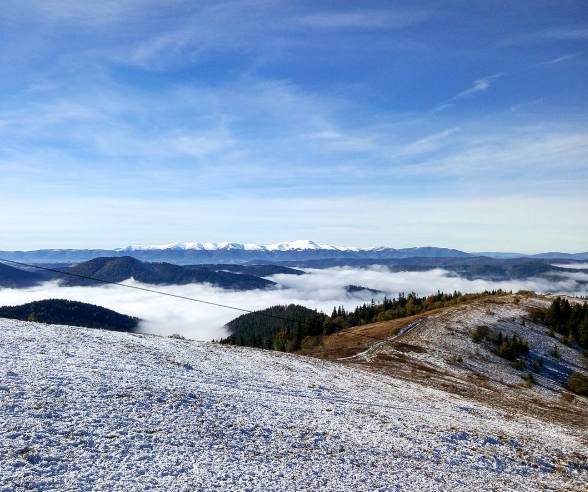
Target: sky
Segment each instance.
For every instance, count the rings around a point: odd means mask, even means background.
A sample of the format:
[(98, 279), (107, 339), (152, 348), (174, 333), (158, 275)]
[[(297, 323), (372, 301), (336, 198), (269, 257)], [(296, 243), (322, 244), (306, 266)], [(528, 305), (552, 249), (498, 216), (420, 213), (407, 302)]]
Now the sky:
[[(532, 290), (538, 293), (554, 292), (588, 296), (587, 284), (588, 274), (583, 272), (565, 274), (567, 278), (556, 280), (533, 278), (522, 280), (488, 281), (479, 279), (469, 280), (441, 269), (418, 272), (392, 272), (385, 267), (376, 266), (365, 269), (337, 268), (320, 270), (306, 269), (307, 275), (276, 275), (269, 278), (278, 284), (277, 288), (248, 291), (233, 291), (214, 287), (209, 284), (194, 284), (156, 287), (168, 293), (254, 310), (261, 310), (270, 306), (296, 304), (320, 310), (330, 315), (334, 306), (342, 305), (349, 311), (359, 305), (370, 302), (373, 296), (370, 292), (347, 293), (345, 287), (349, 285), (359, 285), (382, 291), (380, 296), (397, 297), (399, 292), (409, 293), (413, 291), (422, 296), (442, 292), (460, 291), (466, 293), (502, 289), (506, 291)], [(242, 314), (236, 311), (185, 300), (117, 286), (79, 287), (60, 287), (58, 282), (49, 282), (27, 289), (0, 289), (0, 296), (4, 305), (19, 305), (37, 300), (62, 298), (99, 305), (121, 313), (142, 318), (139, 331), (161, 335), (179, 334), (197, 340), (217, 340), (228, 335), (224, 325)], [(124, 282), (131, 285), (153, 289), (154, 285), (145, 285), (130, 279)]]
[(178, 241), (229, 241), (264, 244), (306, 238), (335, 245), (408, 247), (429, 245), (473, 251), (588, 252), (588, 3), (575, 0), (464, 1), (184, 0), (5, 0), (0, 14), (0, 250), (56, 248), (112, 248), (135, 244), (162, 244)]

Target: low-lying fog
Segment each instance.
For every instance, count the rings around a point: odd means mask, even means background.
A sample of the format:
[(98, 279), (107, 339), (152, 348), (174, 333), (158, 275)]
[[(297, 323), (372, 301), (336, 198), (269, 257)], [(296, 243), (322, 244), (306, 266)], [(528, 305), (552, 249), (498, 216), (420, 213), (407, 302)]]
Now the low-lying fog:
[[(278, 283), (280, 288), (264, 291), (253, 291), (241, 292), (229, 291), (202, 284), (194, 284), (179, 286), (158, 286), (146, 285), (130, 280), (125, 283), (164, 291), (175, 294), (252, 310), (259, 310), (273, 305), (295, 303), (322, 310), (329, 315), (334, 305), (344, 305), (348, 310), (371, 300), (372, 296), (368, 291), (350, 294), (344, 290), (349, 283), (383, 291), (388, 297), (396, 297), (399, 292), (409, 293), (413, 291), (420, 295), (428, 295), (439, 291), (450, 292), (456, 290), (467, 293), (498, 289), (517, 291), (523, 289), (543, 293), (550, 292), (588, 296), (588, 286), (578, 282), (577, 274), (569, 274), (568, 280), (552, 281), (538, 278), (518, 281), (500, 281), (470, 280), (455, 276), (439, 268), (424, 272), (392, 272), (383, 266), (368, 269), (337, 268), (320, 270), (307, 269), (308, 274), (303, 276), (277, 275), (268, 278)], [(218, 339), (227, 335), (223, 325), (242, 313), (227, 309), (117, 286), (77, 287), (59, 287), (58, 282), (51, 282), (29, 289), (0, 289), (0, 305), (17, 305), (36, 300), (52, 298), (61, 298), (91, 303), (144, 319), (139, 328), (145, 332), (166, 335), (178, 333), (190, 338), (201, 340)]]
[(584, 262), (585, 263), (578, 263), (558, 264), (554, 264), (551, 266), (557, 267), (571, 269), (573, 269), (588, 270), (588, 263)]

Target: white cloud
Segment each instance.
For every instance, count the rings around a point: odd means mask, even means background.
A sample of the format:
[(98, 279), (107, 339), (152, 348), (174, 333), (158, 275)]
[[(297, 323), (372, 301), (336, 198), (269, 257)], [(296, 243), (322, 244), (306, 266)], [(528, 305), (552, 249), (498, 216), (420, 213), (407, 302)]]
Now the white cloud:
[(538, 98), (538, 99), (512, 106), (510, 107), (511, 111), (515, 112), (521, 109), (528, 107), (537, 105), (542, 103), (543, 102), (543, 98)]
[(488, 89), (495, 79), (502, 77), (506, 74), (503, 73), (497, 73), (490, 76), (475, 80), (472, 87), (457, 94), (453, 99), (459, 99), (472, 96), (480, 92), (482, 92)]
[(531, 68), (555, 64), (572, 59), (578, 56), (580, 54), (578, 53), (574, 53), (576, 54), (571, 54), (559, 56), (554, 59), (544, 62), (539, 63), (529, 68)]
[[(148, 18), (150, 14), (162, 8), (162, 0), (106, 0), (99, 2), (81, 2), (77, 0), (20, 0), (17, 2), (13, 2), (4, 9), (4, 16), (8, 18), (21, 16), (26, 12), (28, 18), (36, 18), (44, 22), (50, 21), (82, 25), (85, 29), (89, 26), (95, 27), (126, 22), (132, 17), (136, 20), (142, 18)], [(167, 9), (180, 5), (183, 0), (166, 0)]]
[(398, 29), (420, 24), (429, 18), (430, 14), (422, 12), (401, 12), (379, 11), (367, 10), (363, 11), (339, 12), (326, 12), (311, 14), (300, 18), (299, 22), (304, 25), (323, 28), (344, 29)]
[(567, 264), (553, 264), (552, 266), (563, 268), (572, 269), (577, 269), (581, 270), (586, 269), (588, 270), (588, 263), (571, 263)]
[(460, 128), (454, 127), (428, 136), (405, 145), (396, 151), (387, 155), (390, 158), (401, 156), (411, 156), (424, 154), (436, 151), (448, 144), (448, 137), (460, 131)]
[[(516, 171), (532, 171), (536, 174), (540, 170), (552, 171), (556, 161), (558, 170), (579, 171), (585, 168), (585, 162), (588, 155), (588, 134), (578, 129), (569, 133), (560, 133), (531, 130), (525, 133), (524, 128), (509, 135), (503, 133), (500, 139), (495, 135), (464, 135), (464, 139), (448, 153), (422, 160), (418, 164), (406, 166), (404, 171), (408, 173), (421, 172), (441, 174), (454, 173), (462, 176), (469, 175), (480, 177), (480, 173), (491, 173), (494, 178)], [(394, 172), (399, 173), (403, 169), (397, 168)]]
[(558, 274), (581, 282), (588, 282), (588, 273), (584, 272), (569, 272), (561, 273), (563, 272), (558, 272)]
[(556, 41), (566, 41), (571, 42), (578, 41), (582, 41), (588, 38), (588, 29), (582, 27), (577, 28), (552, 28), (525, 34), (503, 40), (499, 44), (499, 46), (508, 46), (529, 44), (544, 43)]
[(381, 150), (383, 146), (375, 141), (374, 136), (360, 136), (344, 133), (340, 131), (328, 130), (323, 130), (306, 135), (307, 139), (319, 141), (320, 147), (330, 149), (339, 152), (368, 152)]
[(439, 113), (447, 110), (455, 106), (451, 103), (443, 103), (445, 104), (441, 104), (434, 108), (432, 112), (435, 113)]
[[(479, 280), (469, 280), (452, 275), (440, 268), (424, 272), (390, 272), (385, 266), (365, 269), (341, 268), (318, 270), (307, 269), (308, 274), (303, 276), (277, 275), (269, 278), (279, 283), (280, 289), (243, 292), (228, 291), (203, 284), (156, 287), (138, 283), (132, 280), (126, 282), (131, 285), (142, 286), (175, 294), (257, 311), (274, 305), (295, 303), (322, 310), (329, 315), (334, 305), (343, 305), (348, 309), (370, 301), (372, 296), (368, 293), (353, 296), (346, 293), (345, 286), (352, 284), (380, 290), (395, 298), (399, 292), (409, 293), (414, 291), (420, 295), (432, 294), (439, 290), (446, 292), (460, 291), (465, 293), (496, 289), (513, 290), (525, 289), (540, 292), (557, 292), (584, 295), (588, 294), (588, 287), (579, 283), (583, 278), (554, 282), (542, 279), (494, 282)], [(163, 335), (178, 333), (194, 339), (209, 340), (227, 336), (223, 325), (243, 313), (218, 307), (116, 286), (82, 287), (59, 287), (56, 283), (50, 282), (34, 288), (20, 290), (10, 289), (0, 290), (3, 305), (17, 305), (41, 299), (62, 298), (100, 305), (124, 314), (140, 317), (144, 320), (140, 327), (142, 331)]]

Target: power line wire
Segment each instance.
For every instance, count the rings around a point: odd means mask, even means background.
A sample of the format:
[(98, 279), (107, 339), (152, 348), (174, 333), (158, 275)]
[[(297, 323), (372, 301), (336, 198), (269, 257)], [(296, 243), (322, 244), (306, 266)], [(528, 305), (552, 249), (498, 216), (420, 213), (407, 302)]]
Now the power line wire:
[[(111, 281), (74, 273), (22, 262), (0, 258), (0, 262), (4, 262), (50, 272), (98, 282), (106, 284), (119, 286), (147, 292), (181, 299), (233, 310), (280, 320), (301, 325), (305, 325), (310, 326), (310, 323), (286, 317), (271, 314), (260, 311), (255, 311), (247, 309), (195, 298), (189, 297), (148, 288), (130, 285), (119, 282)], [(337, 332), (343, 335), (349, 335), (372, 339), (380, 341), (387, 341), (388, 339), (376, 337), (364, 334), (355, 334), (348, 332)]]

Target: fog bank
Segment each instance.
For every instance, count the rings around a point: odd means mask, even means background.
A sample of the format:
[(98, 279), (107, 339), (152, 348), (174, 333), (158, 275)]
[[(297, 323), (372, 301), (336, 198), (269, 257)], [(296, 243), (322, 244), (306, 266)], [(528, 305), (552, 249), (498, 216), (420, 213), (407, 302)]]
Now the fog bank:
[[(563, 293), (577, 295), (588, 295), (588, 287), (580, 282), (585, 276), (576, 275), (561, 281), (551, 281), (543, 279), (492, 282), (483, 280), (470, 280), (453, 275), (441, 268), (423, 272), (392, 272), (385, 267), (376, 266), (368, 269), (338, 268), (320, 270), (306, 269), (307, 275), (300, 276), (286, 275), (276, 275), (268, 278), (278, 283), (278, 287), (272, 290), (239, 292), (225, 290), (205, 284), (194, 284), (178, 286), (155, 286), (142, 284), (131, 279), (126, 284), (160, 290), (169, 293), (252, 310), (259, 310), (273, 305), (294, 303), (321, 310), (329, 314), (335, 305), (344, 305), (348, 310), (371, 300), (372, 295), (367, 292), (348, 294), (344, 288), (350, 284), (359, 285), (382, 291), (390, 297), (396, 297), (399, 292), (409, 293), (413, 291), (420, 295), (432, 294), (439, 290), (445, 292), (459, 291), (466, 293), (500, 289), (517, 291), (521, 289), (532, 290), (541, 293)], [(93, 287), (60, 287), (57, 282), (50, 282), (28, 289), (0, 289), (0, 305), (16, 305), (41, 299), (60, 298), (96, 304), (124, 314), (136, 316), (144, 320), (140, 325), (140, 331), (163, 335), (178, 333), (192, 339), (205, 340), (217, 339), (227, 335), (224, 325), (242, 313), (237, 311), (112, 285), (104, 285)]]

